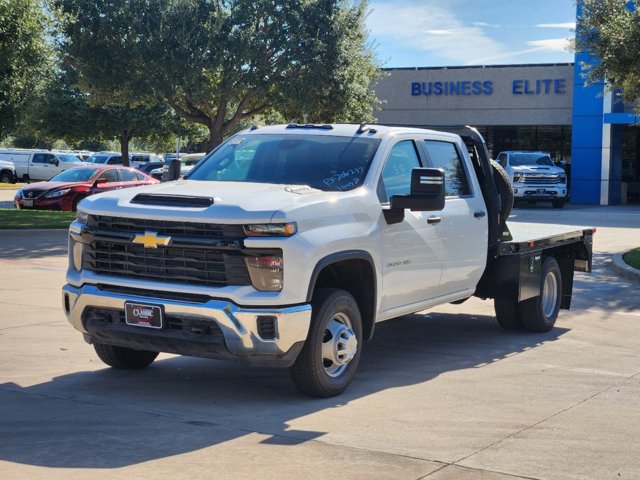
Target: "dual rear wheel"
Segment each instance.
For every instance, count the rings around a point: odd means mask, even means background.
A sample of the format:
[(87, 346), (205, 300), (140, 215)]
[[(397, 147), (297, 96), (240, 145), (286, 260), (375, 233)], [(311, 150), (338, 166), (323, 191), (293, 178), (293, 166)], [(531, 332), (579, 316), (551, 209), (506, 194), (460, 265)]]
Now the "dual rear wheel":
[(546, 332), (552, 329), (555, 324), (560, 308), (562, 296), (562, 280), (560, 268), (555, 258), (549, 256), (543, 261), (541, 276), (540, 295), (520, 303), (514, 298), (495, 298), (494, 303), (498, 324), (503, 328), (509, 330), (523, 329), (534, 332)]

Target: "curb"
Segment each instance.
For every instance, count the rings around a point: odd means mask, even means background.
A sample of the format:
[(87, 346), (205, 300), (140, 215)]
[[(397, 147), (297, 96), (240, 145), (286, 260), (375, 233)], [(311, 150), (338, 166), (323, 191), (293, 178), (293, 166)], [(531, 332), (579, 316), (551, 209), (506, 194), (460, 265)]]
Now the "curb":
[(640, 270), (630, 266), (623, 259), (623, 254), (617, 254), (612, 257), (611, 269), (616, 273), (622, 277), (629, 280), (640, 282)]

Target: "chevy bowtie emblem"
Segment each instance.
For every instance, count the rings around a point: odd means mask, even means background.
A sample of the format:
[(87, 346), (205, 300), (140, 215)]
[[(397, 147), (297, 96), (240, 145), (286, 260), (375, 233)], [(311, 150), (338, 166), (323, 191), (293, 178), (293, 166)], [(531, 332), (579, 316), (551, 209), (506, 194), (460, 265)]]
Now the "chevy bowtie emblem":
[(160, 245), (164, 246), (168, 246), (171, 241), (171, 236), (160, 236), (157, 232), (149, 231), (145, 231), (144, 235), (140, 234), (134, 236), (132, 243), (141, 244), (146, 248), (156, 248)]

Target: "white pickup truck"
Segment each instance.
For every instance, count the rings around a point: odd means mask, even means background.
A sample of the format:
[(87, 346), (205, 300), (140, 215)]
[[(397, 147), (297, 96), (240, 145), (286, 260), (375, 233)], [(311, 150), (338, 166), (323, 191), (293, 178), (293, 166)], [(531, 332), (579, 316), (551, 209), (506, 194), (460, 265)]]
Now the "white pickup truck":
[(462, 128), (450, 132), (372, 125), (293, 125), (256, 128), (237, 133), (203, 159), (183, 180), (95, 195), (82, 201), (70, 229), (68, 278), (61, 295), (67, 318), (107, 365), (117, 368), (144, 368), (162, 352), (203, 357), (237, 359), (256, 365), (289, 367), (295, 386), (306, 394), (323, 397), (339, 394), (348, 386), (356, 372), (364, 342), (373, 336), (375, 323), (450, 302), (460, 302), (474, 295), (494, 299), (498, 323), (504, 328), (542, 332), (553, 328), (560, 308), (570, 308), (574, 270), (591, 271), (592, 230), (566, 226), (523, 224), (505, 225), (512, 201), (509, 183), (503, 171), (489, 160), (483, 139), (474, 129)]
[(500, 153), (496, 160), (503, 168), (512, 182), (515, 202), (524, 201), (531, 203), (538, 201), (550, 201), (554, 208), (563, 208), (568, 198), (567, 176), (564, 169), (555, 165), (548, 153), (532, 151), (506, 151)]
[(14, 179), (19, 180), (40, 181), (47, 180), (63, 171), (73, 167), (82, 166), (82, 161), (77, 155), (68, 153), (43, 150), (0, 150), (0, 160), (12, 162), (15, 167), (15, 175)]

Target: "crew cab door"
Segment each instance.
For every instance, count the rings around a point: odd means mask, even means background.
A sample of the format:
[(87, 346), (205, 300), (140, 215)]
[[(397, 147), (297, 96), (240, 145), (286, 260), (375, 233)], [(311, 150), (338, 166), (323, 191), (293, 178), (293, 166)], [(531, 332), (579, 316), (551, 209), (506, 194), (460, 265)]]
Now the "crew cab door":
[(58, 172), (55, 164), (56, 160), (54, 154), (44, 153), (34, 153), (29, 168), (29, 178), (33, 180), (47, 180), (53, 176)]
[[(440, 281), (442, 266), (441, 253), (442, 245), (439, 236), (439, 229), (437, 223), (430, 223), (430, 219), (437, 218), (437, 212), (414, 212), (407, 209), (404, 213), (404, 219), (396, 223), (390, 223), (383, 217), (380, 222), (382, 234), (382, 287), (380, 308), (382, 313), (424, 301), (440, 295)], [(387, 155), (382, 172), (378, 181), (377, 191), (383, 210), (388, 209), (391, 196), (406, 194), (410, 192), (412, 170), (423, 166), (416, 141), (412, 139), (398, 141), (392, 145)]]
[(487, 210), (465, 146), (462, 142), (453, 142), (449, 139), (436, 139), (423, 139), (420, 144), (427, 157), (428, 167), (443, 169), (445, 174), (445, 207), (441, 214), (441, 223), (438, 227), (439, 239), (446, 247), (442, 255), (443, 267), (440, 288), (445, 295), (466, 291), (473, 293), (486, 265), (486, 259), (488, 247), (488, 221)]

